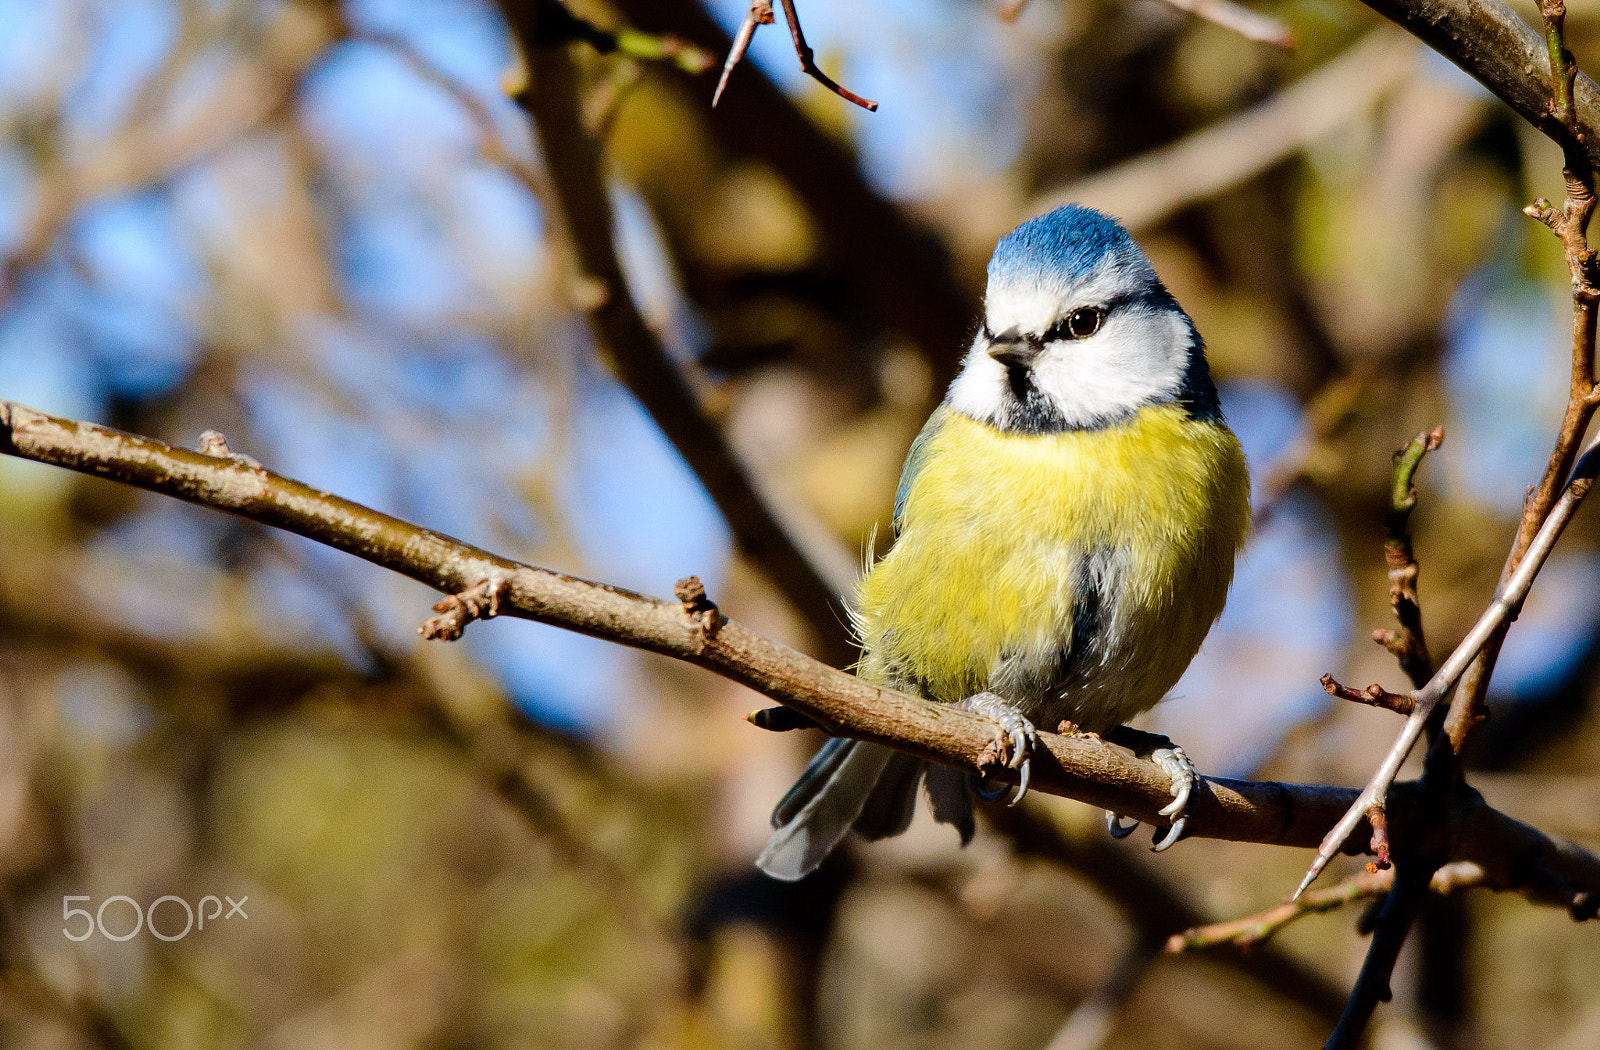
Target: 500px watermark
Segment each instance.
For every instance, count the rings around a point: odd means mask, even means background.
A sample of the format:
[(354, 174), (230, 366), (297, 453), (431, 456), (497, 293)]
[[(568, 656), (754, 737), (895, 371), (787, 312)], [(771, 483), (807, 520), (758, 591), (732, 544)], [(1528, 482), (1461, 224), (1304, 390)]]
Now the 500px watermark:
[[(244, 910), (248, 895), (236, 901), (230, 897), (203, 896), (193, 908), (184, 898), (166, 894), (152, 902), (147, 909), (127, 895), (116, 895), (104, 899), (93, 913), (85, 908), (73, 906), (75, 902), (88, 902), (93, 899), (87, 895), (63, 896), (64, 921), (63, 934), (70, 940), (78, 942), (86, 941), (98, 931), (105, 938), (118, 942), (130, 940), (147, 927), (150, 934), (163, 941), (176, 941), (186, 936), (194, 929), (203, 930), (207, 921), (248, 917)], [(115, 904), (124, 904), (132, 909), (132, 926), (125, 932), (110, 932), (105, 921), (107, 908)], [(156, 927), (157, 909), (167, 905), (164, 915), (174, 916), (163, 920), (168, 929), (164, 932)], [(186, 918), (182, 929), (174, 933), (171, 929), (175, 924), (174, 909), (180, 909)], [(113, 924), (120, 929), (124, 924), (122, 917), (127, 909), (113, 910)], [(80, 916), (84, 921), (76, 932), (73, 927), (74, 920)], [(229, 908), (224, 915), (223, 900)]]

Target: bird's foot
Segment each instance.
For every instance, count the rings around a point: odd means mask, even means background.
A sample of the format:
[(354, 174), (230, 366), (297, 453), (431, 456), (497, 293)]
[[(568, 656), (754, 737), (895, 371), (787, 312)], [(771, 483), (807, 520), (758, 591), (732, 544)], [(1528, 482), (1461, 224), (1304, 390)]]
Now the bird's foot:
[(1016, 805), (1026, 794), (1030, 776), (1031, 748), (1037, 744), (1036, 728), (1015, 706), (995, 693), (983, 692), (959, 701), (955, 706), (994, 721), (996, 728), (995, 747), (1001, 764), (1019, 772), (1019, 782), (1014, 791), (1010, 785), (1004, 784), (989, 788), (987, 781), (979, 780), (974, 784), (974, 792), (985, 801), (1006, 800), (1008, 805)]
[[(1188, 807), (1191, 794), (1200, 779), (1196, 768), (1183, 749), (1164, 736), (1121, 726), (1106, 735), (1105, 740), (1130, 748), (1138, 756), (1154, 762), (1170, 777), (1173, 801), (1161, 810), (1160, 814), (1171, 819), (1170, 827), (1152, 848), (1152, 852), (1163, 852), (1181, 838), (1188, 819)], [(1125, 826), (1120, 815), (1107, 811), (1107, 831), (1115, 838), (1124, 838), (1137, 829), (1137, 822)]]

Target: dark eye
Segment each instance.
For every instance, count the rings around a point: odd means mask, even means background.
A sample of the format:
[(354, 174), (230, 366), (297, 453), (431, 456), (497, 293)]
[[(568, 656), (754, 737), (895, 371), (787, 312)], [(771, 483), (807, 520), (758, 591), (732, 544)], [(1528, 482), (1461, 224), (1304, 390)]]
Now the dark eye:
[(1101, 326), (1105, 315), (1104, 310), (1098, 307), (1080, 307), (1072, 312), (1067, 319), (1066, 328), (1069, 335), (1076, 339), (1086, 338), (1096, 333)]

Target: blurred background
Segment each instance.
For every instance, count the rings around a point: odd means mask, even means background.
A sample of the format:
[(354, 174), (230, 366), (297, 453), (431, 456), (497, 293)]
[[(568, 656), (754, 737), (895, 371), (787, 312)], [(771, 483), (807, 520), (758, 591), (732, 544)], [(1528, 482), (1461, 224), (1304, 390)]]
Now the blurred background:
[[(1086, 806), (1037, 796), (964, 849), (923, 817), (903, 840), (845, 851), (807, 883), (781, 887), (751, 869), (773, 805), (818, 740), (764, 733), (741, 720), (762, 698), (696, 669), (521, 621), (478, 624), (453, 646), (416, 637), (436, 594), (353, 558), (256, 525), (61, 470), (0, 459), (0, 1041), (20, 1047), (1044, 1048), (1320, 1046), (1365, 951), (1356, 907), (1297, 923), (1264, 950), (1158, 954), (1167, 934), (1272, 906), (1308, 862), (1301, 852), (1194, 840), (1152, 859), (1145, 834), (1114, 844)], [(1361, 784), (1399, 726), (1393, 714), (1328, 700), (1317, 678), (1401, 687), (1404, 677), (1369, 632), (1391, 624), (1382, 549), (1393, 450), (1440, 422), (1448, 437), (1421, 469), (1414, 526), (1428, 636), (1441, 657), (1484, 608), (1565, 404), (1570, 301), (1558, 242), (1519, 208), (1561, 190), (1558, 151), (1455, 69), (1351, 0), (1270, 0), (1255, 7), (1292, 27), (1296, 49), (1252, 42), (1153, 0), (1034, 0), (1010, 23), (989, 0), (804, 0), (801, 13), (823, 69), (883, 107), (869, 115), (800, 76), (783, 25), (763, 29), (713, 112), (715, 74), (574, 44), (583, 124), (604, 142), (605, 191), (631, 299), (821, 576), (840, 593), (887, 524), (899, 462), (974, 333), (986, 258), (1000, 233), (1060, 201), (1082, 200), (1125, 218), (1205, 336), (1227, 415), (1250, 455), (1260, 520), (1222, 620), (1173, 698), (1146, 718), (1214, 774)], [(693, 572), (730, 616), (793, 646), (846, 662), (839, 610), (804, 602), (786, 569), (741, 555), (722, 511), (592, 338), (536, 135), (508, 94), (528, 82), (501, 10), (482, 1), (0, 0), (0, 397), (192, 446), (206, 428), (277, 471), (523, 561), (659, 595)], [(1375, 1047), (1600, 1046), (1600, 961), (1591, 930), (1516, 898), (1474, 894), (1437, 900), (1408, 948)], [(1581, 515), (1536, 588), (1501, 657), (1474, 781), (1496, 805), (1555, 834), (1600, 847), (1595, 656), (1600, 640), (1600, 525)], [(741, 0), (571, 0), (592, 25), (685, 36), (721, 61)], [(210, 895), (249, 903), (178, 938), (179, 904), (133, 936), (134, 906)], [(1600, 6), (1573, 0), (1568, 38), (1581, 63), (1600, 45)], [(101, 917), (84, 941), (63, 932), (66, 896)]]

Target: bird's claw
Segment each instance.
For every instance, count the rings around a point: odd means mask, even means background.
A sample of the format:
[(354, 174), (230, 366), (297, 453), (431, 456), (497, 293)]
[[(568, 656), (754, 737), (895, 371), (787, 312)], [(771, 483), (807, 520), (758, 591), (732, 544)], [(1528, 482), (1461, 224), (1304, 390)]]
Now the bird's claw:
[(1006, 767), (1018, 771), (1019, 779), (1014, 794), (1008, 785), (992, 790), (985, 788), (981, 782), (974, 787), (975, 793), (986, 801), (1007, 800), (1007, 804), (1013, 806), (1020, 802), (1027, 793), (1031, 766), (1031, 750), (1037, 743), (1037, 733), (1033, 724), (1005, 699), (991, 692), (983, 692), (961, 701), (958, 706), (972, 713), (980, 715), (993, 721), (996, 727), (996, 745), (1001, 761)]
[(1168, 832), (1152, 848), (1152, 852), (1162, 852), (1174, 844), (1181, 838), (1188, 819), (1188, 806), (1192, 792), (1199, 779), (1198, 771), (1181, 747), (1175, 745), (1169, 748), (1157, 749), (1150, 757), (1171, 779), (1171, 791), (1174, 797), (1172, 802), (1158, 812), (1163, 816), (1174, 818)]
[[(1162, 816), (1172, 818), (1170, 826), (1152, 847), (1152, 852), (1163, 852), (1181, 839), (1188, 821), (1188, 808), (1192, 793), (1199, 780), (1198, 771), (1182, 748), (1159, 736), (1153, 736), (1121, 726), (1115, 733), (1125, 738), (1135, 735), (1145, 741), (1159, 741), (1163, 746), (1152, 748), (1135, 744), (1132, 749), (1153, 761), (1171, 778), (1171, 793), (1174, 799), (1159, 811)], [(1107, 830), (1114, 838), (1124, 838), (1137, 828), (1137, 822), (1125, 826), (1120, 815), (1107, 811)]]

